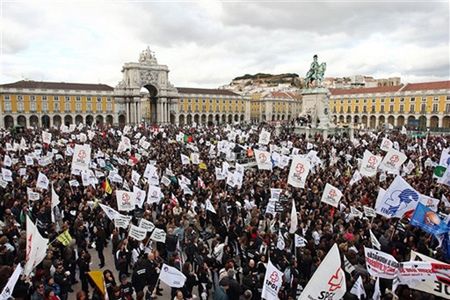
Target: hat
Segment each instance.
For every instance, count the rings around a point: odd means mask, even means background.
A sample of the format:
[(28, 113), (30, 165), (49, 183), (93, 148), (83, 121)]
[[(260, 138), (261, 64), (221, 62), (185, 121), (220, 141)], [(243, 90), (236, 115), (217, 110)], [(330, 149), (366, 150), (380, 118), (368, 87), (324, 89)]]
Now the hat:
[(127, 275), (126, 274), (122, 274), (120, 277), (121, 282), (122, 281), (126, 279), (127, 279)]

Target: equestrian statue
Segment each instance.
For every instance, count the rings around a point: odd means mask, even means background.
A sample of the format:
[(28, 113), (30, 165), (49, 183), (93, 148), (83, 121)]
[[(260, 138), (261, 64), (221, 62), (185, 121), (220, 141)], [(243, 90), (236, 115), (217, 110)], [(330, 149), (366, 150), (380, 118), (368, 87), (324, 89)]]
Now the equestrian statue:
[(313, 57), (313, 61), (309, 70), (306, 75), (305, 79), (306, 87), (309, 88), (318, 87), (322, 87), (322, 84), (326, 67), (326, 63), (324, 62), (320, 64), (318, 62), (318, 57), (319, 56), (315, 55)]

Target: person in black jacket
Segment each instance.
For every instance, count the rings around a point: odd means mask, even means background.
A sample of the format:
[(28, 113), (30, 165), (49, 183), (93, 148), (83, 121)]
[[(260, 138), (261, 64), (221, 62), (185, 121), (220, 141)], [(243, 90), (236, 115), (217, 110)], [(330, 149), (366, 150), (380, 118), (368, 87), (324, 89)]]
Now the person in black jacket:
[(105, 264), (105, 260), (103, 252), (106, 242), (106, 234), (104, 229), (102, 225), (99, 225), (95, 228), (97, 228), (95, 243), (96, 244), (96, 248), (100, 262), (99, 267), (102, 268), (103, 268)]
[(90, 270), (89, 263), (90, 265), (91, 258), (90, 254), (87, 252), (83, 251), (78, 261), (78, 265), (80, 273), (79, 276), (82, 285), (82, 289), (88, 296), (89, 291), (88, 284), (88, 273)]
[(71, 287), (70, 279), (68, 275), (71, 273), (65, 273), (64, 267), (62, 264), (58, 264), (55, 271), (54, 276), (54, 282), (60, 286), (60, 292), (59, 296), (61, 300), (65, 300), (68, 298), (68, 294)]

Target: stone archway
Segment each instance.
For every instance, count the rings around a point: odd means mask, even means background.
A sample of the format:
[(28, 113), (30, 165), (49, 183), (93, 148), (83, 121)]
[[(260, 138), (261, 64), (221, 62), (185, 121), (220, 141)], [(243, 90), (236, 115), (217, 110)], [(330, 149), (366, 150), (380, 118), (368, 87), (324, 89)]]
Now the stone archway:
[(430, 128), (435, 129), (439, 127), (439, 118), (436, 116), (432, 116), (430, 119)]
[(199, 122), (200, 119), (198, 114), (195, 114), (194, 117), (193, 121), (194, 119), (194, 124), (195, 122), (198, 126)]
[(245, 115), (241, 115), (240, 120), (242, 122), (246, 121), (245, 120)]
[(395, 126), (395, 120), (394, 116), (390, 115), (389, 115), (387, 119), (387, 123), (393, 126)]
[(50, 128), (50, 117), (47, 115), (43, 115), (41, 118), (41, 126), (44, 128)]
[(23, 115), (19, 115), (17, 118), (17, 123), (19, 126), (23, 126), (26, 127), (27, 125), (26, 117)]
[(39, 120), (38, 116), (34, 115), (31, 115), (29, 119), (29, 122), (30, 126), (34, 127), (38, 127), (39, 125)]
[(425, 116), (423, 115), (419, 117), (418, 122), (418, 129), (421, 130), (426, 130), (427, 126), (427, 120)]
[(53, 118), (53, 126), (57, 127), (58, 129), (61, 126), (62, 122), (61, 116), (57, 115), (54, 115)]
[(368, 126), (368, 119), (367, 115), (363, 115), (361, 121), (361, 122), (365, 128)]
[(93, 116), (91, 115), (87, 115), (86, 118), (86, 125), (91, 126), (93, 124), (94, 120)]
[(227, 121), (226, 116), (224, 113), (222, 116), (222, 123), (221, 121), (222, 124), (227, 122), (226, 119)]
[(239, 115), (234, 115), (234, 121), (237, 122), (239, 121)]
[(4, 124), (5, 128), (12, 128), (14, 125), (14, 118), (12, 116), (8, 115), (4, 117)]
[(371, 128), (375, 128), (376, 126), (376, 117), (374, 116), (370, 116), (369, 127)]
[[(140, 54), (138, 62), (127, 63), (122, 67), (123, 78), (114, 89), (115, 101), (123, 107), (127, 123), (136, 123), (141, 122), (146, 113), (148, 114), (148, 118), (151, 123), (164, 124), (171, 122), (171, 113), (177, 110), (178, 101), (171, 100), (180, 98), (178, 91), (170, 82), (168, 76), (169, 70), (167, 66), (159, 64), (154, 53), (148, 48)], [(144, 87), (149, 93), (145, 98), (150, 100), (148, 113), (142, 110), (142, 96), (141, 91)]]
[(120, 128), (121, 127), (125, 125), (126, 123), (126, 119), (125, 115), (119, 115), (118, 119), (119, 123)]
[(206, 124), (206, 119), (207, 121), (206, 117), (207, 119), (206, 115), (202, 114), (201, 117), (201, 124), (204, 125)]
[(383, 126), (385, 123), (385, 116), (381, 115), (381, 117), (380, 115), (378, 119), (379, 123), (379, 126)]
[(339, 117), (339, 121), (341, 124), (344, 123), (345, 119), (343, 115), (340, 115)]
[(97, 114), (95, 123), (98, 127), (99, 126), (103, 125), (104, 121), (104, 119), (102, 115), (98, 115)]
[(113, 125), (114, 121), (113, 121), (114, 119), (112, 115), (107, 115), (106, 118), (106, 123), (110, 125)]
[(76, 125), (84, 123), (83, 122), (83, 116), (79, 115), (76, 115), (75, 119), (75, 123)]
[(405, 117), (403, 116), (398, 116), (397, 119), (397, 126), (404, 126), (405, 124)]
[(212, 126), (213, 124), (213, 115), (208, 115), (208, 120), (207, 124), (208, 126)]
[(228, 116), (228, 123), (231, 124), (232, 124), (233, 120), (233, 118), (231, 114), (229, 115)]
[(186, 118), (186, 123), (187, 125), (191, 125), (192, 123), (192, 115), (190, 114), (188, 114)]
[(349, 124), (350, 124), (352, 119), (350, 115), (349, 114), (346, 118), (346, 123)]
[(220, 115), (216, 115), (215, 120), (217, 125), (218, 124), (220, 123)]
[(444, 118), (443, 116), (442, 127), (445, 128), (450, 128), (450, 116), (445, 116)]
[(354, 124), (359, 124), (359, 116), (355, 115), (354, 118)]
[(418, 122), (415, 117), (416, 116), (409, 116), (407, 120), (407, 125), (412, 128), (417, 129), (418, 123)]
[(73, 123), (73, 119), (71, 115), (66, 115), (64, 118), (64, 125), (67, 126), (71, 125)]
[(180, 114), (179, 117), (179, 125), (182, 126), (183, 126), (185, 122), (185, 118), (184, 115)]

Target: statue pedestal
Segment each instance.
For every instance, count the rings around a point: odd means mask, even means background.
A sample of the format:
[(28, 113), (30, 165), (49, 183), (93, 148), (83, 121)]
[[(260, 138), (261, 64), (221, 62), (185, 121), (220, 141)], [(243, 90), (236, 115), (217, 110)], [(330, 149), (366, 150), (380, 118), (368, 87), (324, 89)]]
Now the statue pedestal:
[(302, 115), (310, 115), (312, 120), (312, 128), (328, 129), (334, 127), (330, 119), (329, 110), (329, 90), (325, 88), (314, 88), (310, 89), (304, 89), (302, 92)]

